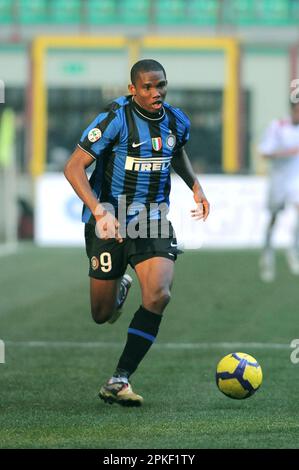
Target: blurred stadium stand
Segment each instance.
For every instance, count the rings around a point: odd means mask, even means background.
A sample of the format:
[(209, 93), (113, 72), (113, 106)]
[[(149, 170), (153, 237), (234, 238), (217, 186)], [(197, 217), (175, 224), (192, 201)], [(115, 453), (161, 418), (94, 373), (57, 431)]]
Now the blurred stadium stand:
[(297, 25), (299, 18), (299, 5), (297, 0), (137, 0), (68, 0), (64, 2), (60, 0), (0, 0), (0, 24), (7, 25), (62, 25), (111, 25), (115, 24), (152, 26), (165, 25), (190, 25), (213, 26), (217, 25), (266, 26), (282, 26)]
[[(18, 122), (25, 122), (26, 116), (24, 112), (30, 74), (29, 48), (33, 39), (40, 34), (57, 35), (61, 34), (106, 35), (122, 34), (132, 38), (140, 38), (148, 34), (157, 34), (209, 36), (230, 35), (242, 41), (245, 70), (254, 54), (262, 54), (262, 48), (273, 48), (269, 53), (274, 66), (276, 58), (283, 64), (283, 53), (287, 64), (290, 48), (297, 43), (299, 18), (299, 0), (66, 0), (0, 0), (0, 44), (3, 69), (9, 67), (23, 72), (2, 73), (0, 77), (6, 80), (7, 98), (17, 113)], [(79, 81), (86, 76), (94, 58), (86, 58), (82, 59), (65, 55), (64, 62), (55, 62), (50, 71), (55, 70), (55, 83), (49, 86), (48, 163), (55, 167), (54, 161), (62, 159), (61, 146), (69, 152), (81, 129), (80, 122), (86, 122), (107, 100), (107, 96), (101, 97), (103, 82), (95, 84), (86, 80), (83, 84)], [(169, 91), (169, 100), (181, 107), (190, 115), (194, 129), (190, 152), (194, 157), (199, 171), (221, 172), (221, 122), (222, 90), (214, 79), (211, 87), (206, 79), (204, 86), (194, 80), (185, 91), (183, 81), (178, 78)], [(243, 172), (251, 172), (254, 166), (251, 162), (251, 135), (250, 122), (254, 124), (253, 135), (255, 140), (266, 118), (261, 115), (258, 121), (251, 109), (257, 92), (253, 91), (253, 80), (249, 77), (251, 68), (242, 89), (243, 113), (245, 117), (243, 135)], [(26, 134), (20, 124), (18, 131), (21, 144), (16, 147), (19, 171), (26, 172), (30, 155), (25, 156)], [(214, 52), (214, 60), (193, 70), (202, 78), (203, 68), (214, 70), (214, 75), (223, 74), (220, 53)], [(59, 131), (67, 120), (71, 124), (72, 132)], [(78, 78), (68, 91), (68, 80)], [(108, 97), (112, 99), (114, 91), (122, 93), (118, 82), (118, 90), (112, 90)], [(24, 62), (17, 69), (16, 58)], [(259, 59), (256, 55), (253, 60), (258, 64)], [(179, 62), (186, 59), (180, 55)], [(75, 109), (77, 118), (72, 117)], [(58, 135), (60, 144), (56, 146)], [(63, 77), (62, 82), (57, 75)]]

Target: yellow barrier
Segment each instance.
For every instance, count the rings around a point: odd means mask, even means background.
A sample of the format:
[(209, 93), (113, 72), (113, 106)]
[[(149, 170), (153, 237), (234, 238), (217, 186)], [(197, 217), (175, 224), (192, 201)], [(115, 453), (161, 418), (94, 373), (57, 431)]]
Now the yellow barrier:
[(222, 154), (222, 165), (224, 173), (232, 173), (238, 171), (239, 167), (238, 148), (238, 121), (239, 99), (239, 75), (238, 71), (239, 53), (239, 44), (234, 38), (219, 37), (215, 38), (192, 37), (169, 37), (149, 36), (138, 39), (128, 39), (124, 37), (89, 37), (81, 36), (77, 37), (57, 36), (50, 37), (42, 36), (36, 38), (33, 43), (33, 88), (32, 143), (31, 174), (36, 176), (44, 172), (46, 157), (47, 127), (47, 95), (45, 79), (45, 57), (48, 49), (58, 48), (68, 48), (72, 49), (81, 48), (105, 48), (112, 49), (121, 48), (128, 49), (129, 55), (129, 67), (138, 60), (140, 48), (181, 50), (223, 50), (226, 57), (226, 67), (224, 83)]

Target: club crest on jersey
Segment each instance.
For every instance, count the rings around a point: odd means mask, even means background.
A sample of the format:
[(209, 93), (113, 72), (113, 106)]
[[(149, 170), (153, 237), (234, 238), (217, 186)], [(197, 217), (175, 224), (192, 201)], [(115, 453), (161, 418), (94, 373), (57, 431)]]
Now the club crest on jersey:
[(173, 149), (175, 147), (176, 141), (176, 136), (172, 133), (168, 135), (166, 139), (166, 144), (168, 148)]
[(93, 143), (97, 141), (101, 138), (102, 134), (101, 130), (97, 128), (93, 128), (93, 129), (89, 131), (88, 136), (88, 140)]
[(93, 256), (91, 259), (91, 266), (93, 270), (97, 270), (99, 266), (99, 261), (97, 257)]
[(152, 140), (152, 146), (155, 151), (157, 151), (161, 150), (162, 146), (162, 141), (161, 137), (158, 137), (150, 139)]

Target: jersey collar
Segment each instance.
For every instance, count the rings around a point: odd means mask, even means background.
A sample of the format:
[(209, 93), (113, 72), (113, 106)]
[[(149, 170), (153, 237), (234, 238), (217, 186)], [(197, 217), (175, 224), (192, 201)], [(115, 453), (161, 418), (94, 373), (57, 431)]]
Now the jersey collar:
[(145, 120), (153, 121), (158, 122), (156, 121), (161, 121), (165, 116), (165, 110), (164, 106), (156, 113), (151, 113), (147, 111), (141, 107), (135, 102), (132, 96), (131, 99), (131, 104), (134, 111), (136, 112), (138, 116)]

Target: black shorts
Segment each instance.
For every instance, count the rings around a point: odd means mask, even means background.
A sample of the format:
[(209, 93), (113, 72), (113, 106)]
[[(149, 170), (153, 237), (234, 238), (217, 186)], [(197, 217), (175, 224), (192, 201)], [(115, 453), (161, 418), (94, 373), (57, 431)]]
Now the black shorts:
[(133, 239), (128, 237), (124, 238), (122, 243), (117, 242), (114, 238), (106, 240), (100, 239), (96, 234), (94, 225), (90, 224), (85, 224), (85, 234), (86, 252), (90, 263), (89, 276), (93, 278), (107, 280), (116, 279), (122, 277), (129, 263), (133, 269), (139, 263), (153, 257), (164, 257), (175, 261), (177, 257), (182, 251), (178, 250), (176, 237), (171, 223), (169, 221), (169, 236), (166, 238), (137, 238)]

